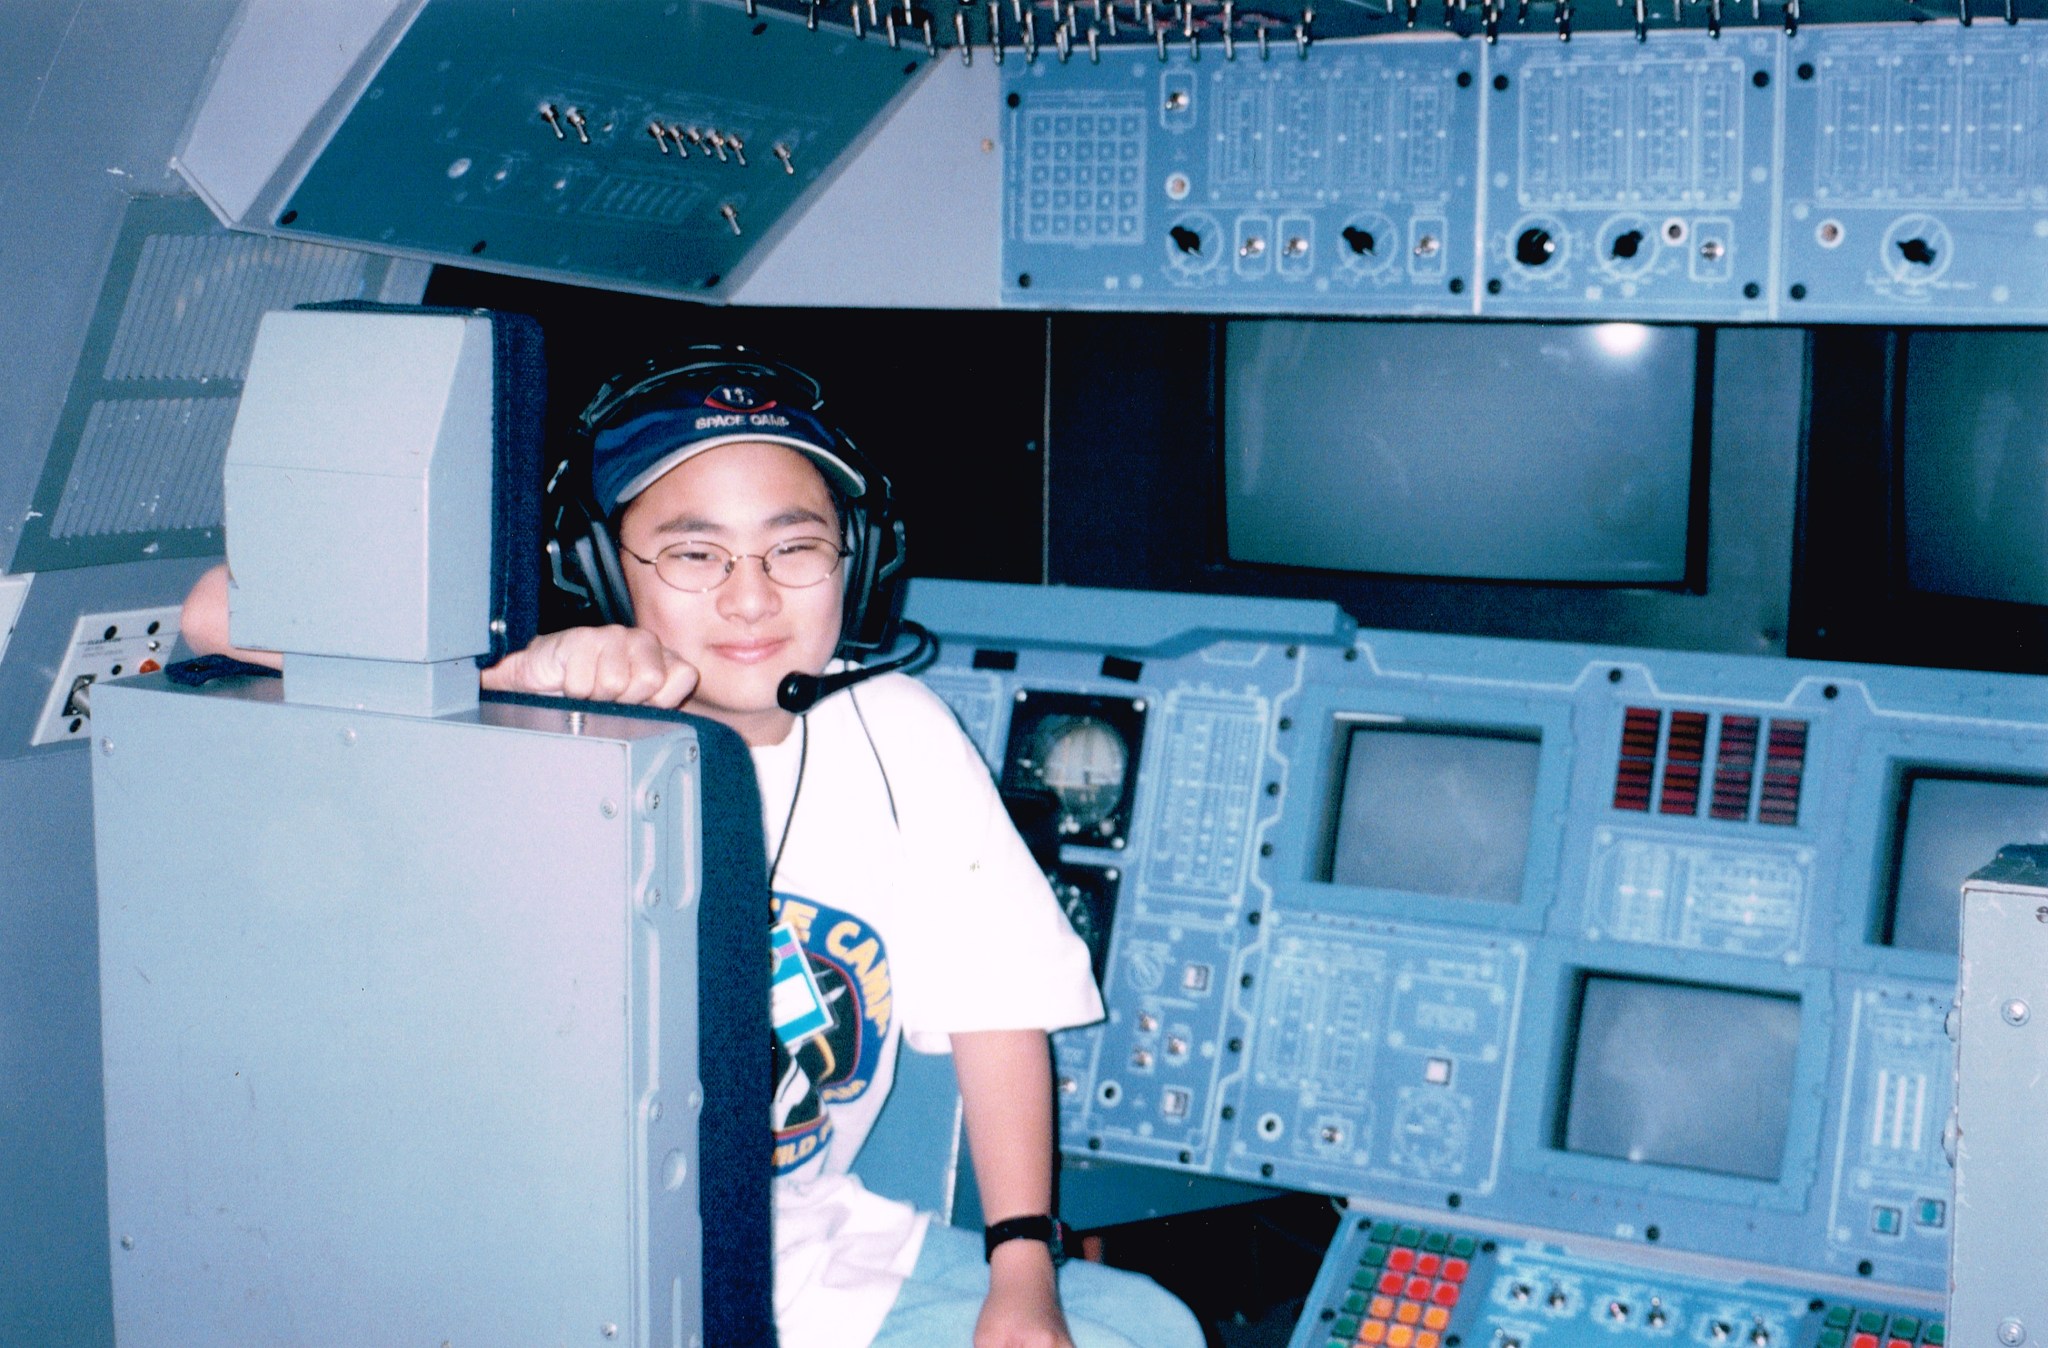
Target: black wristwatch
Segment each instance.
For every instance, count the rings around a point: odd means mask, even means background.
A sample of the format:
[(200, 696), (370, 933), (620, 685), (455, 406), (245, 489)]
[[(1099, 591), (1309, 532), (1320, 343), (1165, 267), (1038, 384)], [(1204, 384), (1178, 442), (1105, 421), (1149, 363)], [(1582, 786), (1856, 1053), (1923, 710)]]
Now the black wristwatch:
[(985, 1259), (991, 1259), (997, 1246), (1013, 1239), (1025, 1239), (1043, 1242), (1048, 1246), (1055, 1266), (1062, 1264), (1067, 1260), (1066, 1241), (1071, 1229), (1056, 1218), (1045, 1214), (1012, 1218), (987, 1226), (984, 1233)]

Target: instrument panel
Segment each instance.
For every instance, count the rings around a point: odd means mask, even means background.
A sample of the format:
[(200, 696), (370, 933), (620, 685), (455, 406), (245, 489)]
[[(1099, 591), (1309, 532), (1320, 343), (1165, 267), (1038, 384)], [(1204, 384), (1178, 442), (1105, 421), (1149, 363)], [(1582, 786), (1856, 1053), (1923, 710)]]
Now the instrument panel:
[[(1943, 1286), (1948, 1249), (1953, 1048), (1943, 1028), (1955, 981), (1955, 886), (2007, 842), (2048, 841), (2048, 740), (2035, 679), (1380, 632), (1231, 635), (1225, 622), (1178, 648), (1078, 648), (1023, 607), (1006, 632), (983, 587), (918, 581), (912, 609), (948, 641), (926, 681), (954, 707), (1006, 785), (1050, 762), (1044, 735), (1076, 732), (1084, 789), (1050, 860), (1091, 869), (1113, 900), (1102, 969), (1107, 1021), (1055, 1037), (1063, 1149), (1078, 1155), (1341, 1196), (1689, 1257), (1725, 1258), (1924, 1293)], [(1094, 697), (1145, 710), (1119, 764), (1099, 724), (1075, 719)], [(1090, 602), (1134, 611), (1105, 630), (1152, 631), (1142, 609), (1170, 597), (1101, 593)], [(1104, 836), (1085, 825), (1114, 777), (1130, 821)], [(1962, 871), (1925, 885), (1919, 856)]]

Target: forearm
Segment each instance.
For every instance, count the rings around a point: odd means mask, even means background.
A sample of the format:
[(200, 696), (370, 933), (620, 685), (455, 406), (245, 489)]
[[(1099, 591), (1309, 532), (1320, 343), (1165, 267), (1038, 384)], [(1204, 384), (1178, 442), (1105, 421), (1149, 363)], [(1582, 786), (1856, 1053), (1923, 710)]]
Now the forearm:
[(953, 1055), (961, 1092), (966, 1132), (985, 1219), (992, 1223), (1012, 1217), (1050, 1213), (1052, 1194), (1052, 1087), (1049, 1049), (1045, 1033), (1036, 1030), (972, 1032), (952, 1035)]
[(229, 632), (229, 577), (226, 563), (208, 569), (195, 583), (183, 603), (180, 621), (180, 635), (193, 650), (201, 654), (221, 654), (272, 668), (282, 668), (282, 658), (278, 653), (237, 647), (231, 643)]

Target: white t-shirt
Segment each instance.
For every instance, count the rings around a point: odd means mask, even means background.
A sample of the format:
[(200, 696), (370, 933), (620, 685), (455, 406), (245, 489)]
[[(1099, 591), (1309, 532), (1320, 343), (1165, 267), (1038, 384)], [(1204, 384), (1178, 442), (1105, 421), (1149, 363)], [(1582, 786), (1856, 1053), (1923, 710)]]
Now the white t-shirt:
[(857, 1348), (871, 1340), (917, 1259), (927, 1217), (910, 1206), (869, 1192), (848, 1171), (889, 1091), (900, 1037), (922, 1052), (945, 1052), (955, 1031), (1058, 1028), (1095, 1021), (1103, 1015), (1085, 946), (1074, 934), (1005, 811), (985, 765), (942, 701), (910, 677), (891, 673), (826, 699), (779, 745), (754, 748), (769, 853), (778, 919), (794, 925), (835, 1022), (833, 1029), (790, 1053), (775, 1045), (775, 1305), (781, 1340), (792, 1348)]

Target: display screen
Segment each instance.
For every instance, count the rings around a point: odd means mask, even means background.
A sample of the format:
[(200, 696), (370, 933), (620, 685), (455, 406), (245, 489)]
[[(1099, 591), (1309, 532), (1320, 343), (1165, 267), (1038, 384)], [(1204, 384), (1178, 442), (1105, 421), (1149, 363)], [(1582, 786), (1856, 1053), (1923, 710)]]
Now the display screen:
[(1223, 413), (1227, 552), (1231, 560), (1369, 573), (1539, 582), (1665, 585), (1685, 582), (1694, 474), (1700, 337), (1694, 328), (1640, 325), (1238, 320), (1225, 329)]
[(2048, 606), (2048, 378), (2048, 330), (1924, 330), (1907, 333), (1904, 348), (1901, 466), (1906, 580), (1911, 589), (1925, 592)]
[(1351, 726), (1344, 742), (1337, 812), (1321, 878), (1340, 884), (1511, 903), (1522, 897), (1541, 747), (1536, 735), (1376, 724)]
[(1800, 1007), (1794, 996), (1594, 974), (1583, 979), (1561, 1142), (1567, 1151), (1770, 1181), (1781, 1179), (1800, 1030)]
[(1992, 861), (2001, 847), (2016, 844), (2048, 844), (2048, 781), (2000, 781), (1910, 772), (1903, 780), (1903, 798), (1895, 850), (1895, 869), (1883, 940), (1889, 945), (1954, 955), (1959, 952), (1962, 882), (1972, 873)]

